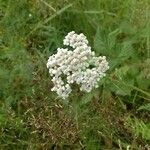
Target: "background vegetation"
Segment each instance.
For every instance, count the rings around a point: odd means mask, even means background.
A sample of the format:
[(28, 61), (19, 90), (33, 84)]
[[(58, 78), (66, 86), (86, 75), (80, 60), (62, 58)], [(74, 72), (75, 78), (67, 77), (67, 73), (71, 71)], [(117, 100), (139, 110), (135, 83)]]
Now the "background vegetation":
[[(150, 82), (150, 24), (149, 11), (150, 1), (146, 0), (0, 0), (0, 98), (0, 149), (9, 150), (22, 150), (26, 149), (33, 150), (59, 149), (68, 150), (78, 149), (93, 150), (146, 150), (150, 149)], [(56, 48), (62, 45), (62, 40), (66, 34), (73, 30), (78, 33), (83, 32), (88, 38), (93, 49), (97, 55), (106, 55), (110, 64), (110, 69), (107, 73), (107, 77), (101, 82), (99, 89), (93, 90), (90, 94), (75, 92), (69, 99), (68, 104), (58, 98), (51, 90), (52, 84), (46, 66), (46, 62), (49, 56), (56, 52)]]

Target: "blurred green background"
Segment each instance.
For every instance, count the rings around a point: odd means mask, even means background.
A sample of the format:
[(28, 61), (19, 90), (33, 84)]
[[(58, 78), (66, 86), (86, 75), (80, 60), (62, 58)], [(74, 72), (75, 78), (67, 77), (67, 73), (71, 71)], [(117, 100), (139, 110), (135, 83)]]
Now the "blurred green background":
[[(0, 0), (0, 149), (9, 150), (47, 150), (51, 149), (74, 150), (80, 149), (91, 150), (141, 150), (150, 149), (150, 65), (150, 1), (146, 0)], [(87, 37), (93, 50), (98, 55), (105, 55), (109, 62), (110, 68), (105, 79), (100, 82), (100, 87), (89, 94), (83, 93), (76, 93), (69, 98), (69, 103), (65, 104), (62, 100), (58, 99), (56, 94), (51, 91), (52, 83), (46, 67), (46, 63), (49, 56), (56, 52), (56, 47), (62, 47), (64, 35), (73, 30), (79, 33), (84, 33)]]

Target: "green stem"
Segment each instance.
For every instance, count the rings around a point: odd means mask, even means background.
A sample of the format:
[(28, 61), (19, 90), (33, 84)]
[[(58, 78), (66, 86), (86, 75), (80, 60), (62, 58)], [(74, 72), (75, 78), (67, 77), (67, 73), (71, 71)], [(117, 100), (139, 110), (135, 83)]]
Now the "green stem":
[(146, 1), (147, 3), (146, 14), (147, 28), (147, 55), (149, 59), (150, 56), (150, 27), (149, 14), (149, 4), (148, 0)]

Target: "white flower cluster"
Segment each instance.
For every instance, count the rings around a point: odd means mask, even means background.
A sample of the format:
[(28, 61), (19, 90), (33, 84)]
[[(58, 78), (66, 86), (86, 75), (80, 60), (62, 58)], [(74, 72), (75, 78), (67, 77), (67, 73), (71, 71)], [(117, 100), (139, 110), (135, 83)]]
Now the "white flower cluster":
[(65, 48), (59, 48), (57, 49), (57, 53), (50, 56), (47, 63), (47, 67), (49, 70), (49, 72), (52, 77), (52, 79), (54, 86), (51, 91), (56, 91), (58, 95), (64, 99), (68, 97), (72, 90), (71, 88), (71, 84), (75, 83), (79, 85), (80, 86), (80, 90), (83, 91), (90, 92), (93, 88), (97, 88), (98, 86), (98, 81), (105, 76), (105, 72), (109, 69), (108, 63), (105, 56), (101, 57), (102, 56), (96, 57), (94, 52), (91, 51), (91, 47), (89, 46), (88, 45), (88, 41), (85, 35), (81, 34), (77, 34), (73, 31), (69, 33), (68, 34), (63, 41), (64, 45), (72, 47), (75, 50), (69, 50), (68, 48), (64, 49)]

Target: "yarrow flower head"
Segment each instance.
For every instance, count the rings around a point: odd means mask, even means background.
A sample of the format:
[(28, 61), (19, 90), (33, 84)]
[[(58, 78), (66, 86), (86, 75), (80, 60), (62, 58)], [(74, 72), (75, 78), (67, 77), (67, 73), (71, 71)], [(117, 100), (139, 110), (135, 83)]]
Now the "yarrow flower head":
[(98, 86), (98, 82), (105, 76), (105, 72), (109, 69), (109, 66), (105, 56), (102, 56), (96, 57), (94, 52), (90, 50), (92, 48), (88, 45), (88, 41), (86, 37), (83, 33), (79, 34), (77, 34), (73, 31), (69, 33), (68, 33), (63, 42), (64, 45), (72, 47), (73, 50), (72, 50), (68, 48), (59, 48), (57, 49), (57, 53), (49, 57), (47, 64), (47, 68), (49, 69), (49, 73), (52, 78), (52, 83), (53, 81), (54, 86), (51, 90), (56, 92), (59, 96), (60, 97), (64, 99), (68, 97), (72, 90), (70, 85), (74, 83), (80, 86), (80, 91), (90, 92), (93, 88), (97, 88)]

